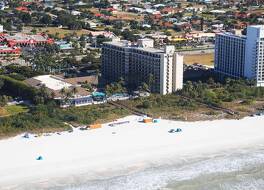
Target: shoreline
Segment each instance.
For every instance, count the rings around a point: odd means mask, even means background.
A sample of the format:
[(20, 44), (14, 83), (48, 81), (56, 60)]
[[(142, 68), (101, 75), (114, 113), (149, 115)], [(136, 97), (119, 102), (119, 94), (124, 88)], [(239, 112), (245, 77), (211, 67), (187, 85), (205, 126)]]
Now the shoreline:
[[(101, 129), (82, 131), (76, 130), (72, 133), (63, 133), (60, 135), (45, 136), (36, 138), (25, 139), (19, 136), (0, 141), (0, 148), (4, 154), (0, 158), (0, 175), (5, 177), (0, 178), (0, 187), (4, 189), (17, 189), (21, 184), (35, 186), (44, 189), (48, 182), (52, 185), (54, 179), (59, 180), (68, 179), (73, 178), (68, 183), (74, 183), (74, 179), (84, 175), (86, 180), (94, 180), (111, 176), (114, 174), (118, 175), (148, 168), (152, 166), (162, 165), (179, 161), (182, 159), (190, 159), (207, 155), (211, 155), (218, 154), (224, 151), (231, 151), (238, 148), (248, 148), (264, 144), (264, 136), (262, 124), (264, 121), (264, 116), (251, 117), (247, 117), (240, 120), (220, 120), (188, 122), (179, 121), (161, 120), (157, 123), (151, 123), (147, 124), (139, 122), (140, 117), (136, 116), (128, 116), (117, 121), (125, 121), (130, 120), (129, 124), (112, 127), (105, 123)], [(170, 128), (180, 128), (184, 131), (180, 133), (167, 133)], [(36, 157), (40, 155), (43, 156), (43, 160), (37, 161)]]

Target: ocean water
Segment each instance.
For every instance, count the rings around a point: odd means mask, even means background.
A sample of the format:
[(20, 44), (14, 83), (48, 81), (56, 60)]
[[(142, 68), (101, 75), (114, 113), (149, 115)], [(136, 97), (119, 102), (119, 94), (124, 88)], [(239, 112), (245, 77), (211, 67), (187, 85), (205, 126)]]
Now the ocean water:
[(201, 156), (196, 158), (192, 158), (181, 159), (174, 163), (169, 163), (165, 165), (151, 168), (116, 177), (79, 183), (74, 183), (70, 185), (50, 188), (48, 190), (264, 190), (264, 146), (259, 146), (254, 148), (239, 150), (234, 150), (231, 152), (223, 152), (217, 155), (205, 156)]

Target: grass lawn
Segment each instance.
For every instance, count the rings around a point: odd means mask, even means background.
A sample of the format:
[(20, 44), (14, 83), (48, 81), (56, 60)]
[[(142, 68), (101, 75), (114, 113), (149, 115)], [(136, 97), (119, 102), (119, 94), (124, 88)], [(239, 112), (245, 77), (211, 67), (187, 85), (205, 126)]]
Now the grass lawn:
[(0, 117), (7, 116), (8, 114), (7, 110), (3, 107), (0, 107)]
[(6, 105), (8, 106), (0, 107), (0, 116), (3, 116), (1, 117), (5, 116), (14, 115), (20, 113), (27, 112), (29, 110), (27, 106), (23, 105)]
[(142, 21), (144, 20), (144, 16), (140, 15), (142, 14), (137, 14), (129, 12), (122, 12), (120, 11), (116, 13), (112, 16), (114, 16), (118, 19), (127, 20), (131, 20), (129, 21), (133, 20)]
[[(65, 37), (65, 35), (76, 33), (77, 36), (81, 36), (83, 34), (88, 34), (91, 32), (89, 31), (84, 29), (80, 30), (70, 30), (65, 28), (51, 27), (35, 27), (35, 28), (37, 31), (37, 33), (42, 32), (47, 32), (49, 34), (56, 35), (54, 34), (58, 33), (58, 37), (61, 38)], [(26, 30), (28, 31), (30, 31), (34, 28), (30, 27), (27, 27)]]
[(184, 55), (184, 63), (190, 65), (196, 63), (198, 63), (204, 65), (213, 66), (214, 62), (214, 54), (212, 53), (206, 53), (204, 54), (198, 54), (188, 55)]

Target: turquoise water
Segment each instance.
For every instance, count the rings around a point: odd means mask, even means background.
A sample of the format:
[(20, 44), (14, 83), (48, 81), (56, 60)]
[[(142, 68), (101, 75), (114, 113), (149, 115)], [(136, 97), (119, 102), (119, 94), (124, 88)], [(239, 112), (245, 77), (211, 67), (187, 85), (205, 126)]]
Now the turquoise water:
[(104, 98), (105, 94), (106, 93), (100, 92), (93, 92), (92, 95), (95, 96), (103, 96)]

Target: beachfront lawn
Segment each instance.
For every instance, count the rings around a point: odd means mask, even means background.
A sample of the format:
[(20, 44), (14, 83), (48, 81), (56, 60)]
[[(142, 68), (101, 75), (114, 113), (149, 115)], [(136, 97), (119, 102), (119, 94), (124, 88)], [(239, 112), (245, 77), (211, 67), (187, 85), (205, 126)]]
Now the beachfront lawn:
[(21, 113), (24, 113), (29, 111), (28, 107), (24, 105), (6, 105), (8, 106), (0, 107), (0, 117), (3, 116), (1, 117), (13, 115)]
[(23, 105), (7, 105), (9, 106), (5, 106), (5, 108), (10, 115), (13, 115), (21, 113), (28, 112), (29, 110), (27, 106)]

